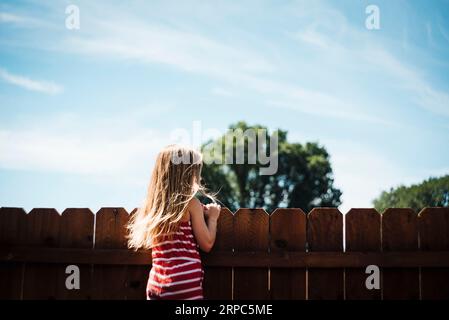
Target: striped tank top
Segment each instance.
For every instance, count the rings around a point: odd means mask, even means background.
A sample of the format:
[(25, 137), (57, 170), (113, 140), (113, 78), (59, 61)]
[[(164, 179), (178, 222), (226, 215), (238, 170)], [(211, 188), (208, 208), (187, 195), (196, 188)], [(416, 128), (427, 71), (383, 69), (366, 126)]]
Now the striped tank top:
[(150, 271), (146, 292), (148, 300), (157, 300), (161, 299), (178, 300), (190, 300), (203, 299), (203, 292), (202, 285), (204, 273), (199, 252), (199, 247), (194, 238), (190, 221), (185, 221), (180, 223), (180, 228), (169, 241), (166, 237), (162, 237), (161, 242), (152, 248), (152, 267)]

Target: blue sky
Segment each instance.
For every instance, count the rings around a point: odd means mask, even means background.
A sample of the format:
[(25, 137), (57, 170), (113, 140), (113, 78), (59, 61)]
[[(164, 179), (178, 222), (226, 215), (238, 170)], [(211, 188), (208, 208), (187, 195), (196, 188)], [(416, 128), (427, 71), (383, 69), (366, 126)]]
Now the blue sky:
[[(240, 120), (288, 130), (290, 140), (296, 142), (317, 141), (330, 151), (336, 184), (343, 192), (343, 213), (351, 207), (371, 207), (373, 199), (384, 189), (449, 173), (449, 1), (183, 1), (1, 1), (0, 6), (0, 206), (39, 207), (89, 207), (95, 210), (102, 206), (123, 206), (129, 209), (139, 206), (144, 196), (155, 155), (160, 148), (171, 141), (170, 134), (180, 127), (191, 131), (194, 121), (201, 121), (202, 128), (224, 131), (229, 125)], [(80, 12), (80, 30), (70, 30), (65, 27), (65, 10), (68, 4), (78, 5)], [(371, 3), (380, 8), (380, 30), (367, 30), (365, 9)]]

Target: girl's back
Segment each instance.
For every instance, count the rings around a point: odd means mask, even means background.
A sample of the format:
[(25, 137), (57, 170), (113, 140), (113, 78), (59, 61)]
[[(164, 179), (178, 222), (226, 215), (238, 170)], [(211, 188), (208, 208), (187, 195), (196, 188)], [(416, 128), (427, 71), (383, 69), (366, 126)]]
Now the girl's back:
[(180, 299), (185, 300), (202, 299), (203, 295), (202, 284), (204, 272), (202, 268), (201, 260), (199, 252), (199, 247), (194, 237), (190, 220), (181, 222), (178, 231), (173, 234), (173, 238), (163, 237), (159, 243), (152, 248), (152, 266), (147, 287), (147, 299)]

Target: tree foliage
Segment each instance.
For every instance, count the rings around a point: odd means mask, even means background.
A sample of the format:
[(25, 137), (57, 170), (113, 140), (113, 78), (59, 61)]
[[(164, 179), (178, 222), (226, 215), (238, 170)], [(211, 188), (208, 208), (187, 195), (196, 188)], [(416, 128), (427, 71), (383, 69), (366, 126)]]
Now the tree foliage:
[[(240, 207), (247, 207), (251, 208), (260, 207), (270, 212), (279, 207), (294, 207), (303, 209), (307, 212), (312, 208), (318, 206), (328, 206), (335, 207), (341, 204), (341, 191), (334, 187), (333, 175), (328, 152), (316, 143), (308, 143), (304, 144), (287, 142), (287, 131), (277, 130), (270, 134), (266, 128), (260, 125), (248, 126), (244, 121), (230, 126), (231, 130), (240, 129), (244, 131), (251, 129), (265, 129), (268, 133), (268, 141), (272, 134), (277, 134), (279, 143), (278, 148), (278, 171), (273, 175), (259, 175), (259, 168), (266, 167), (258, 162), (254, 164), (248, 164), (248, 142), (251, 138), (245, 139), (245, 160), (243, 164), (204, 164), (202, 176), (207, 188), (213, 191), (218, 191), (217, 197), (226, 206), (232, 210), (236, 210)], [(227, 133), (218, 139), (207, 143), (224, 150)], [(235, 153), (238, 142), (234, 139), (232, 146)], [(269, 143), (267, 143), (263, 152), (269, 153)]]
[(374, 206), (379, 212), (383, 212), (387, 208), (393, 207), (400, 208), (412, 208), (417, 212), (426, 207), (449, 207), (449, 174), (440, 178), (432, 177), (418, 184), (412, 185), (408, 187), (403, 185), (396, 188), (392, 188), (388, 191), (383, 191), (379, 197), (373, 201)]

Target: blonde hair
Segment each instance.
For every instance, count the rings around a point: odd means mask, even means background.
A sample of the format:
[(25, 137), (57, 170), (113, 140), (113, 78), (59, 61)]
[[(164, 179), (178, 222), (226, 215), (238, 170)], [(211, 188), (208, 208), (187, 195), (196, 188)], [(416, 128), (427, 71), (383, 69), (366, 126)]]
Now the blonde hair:
[(131, 217), (127, 226), (128, 232), (128, 247), (136, 249), (142, 248), (148, 249), (157, 244), (159, 236), (166, 235), (170, 239), (179, 226), (181, 220), (189, 203), (195, 196), (199, 192), (210, 199), (215, 203), (215, 196), (207, 193), (201, 183), (202, 157), (201, 153), (192, 148), (178, 145), (169, 145), (158, 154), (149, 185), (148, 190), (143, 206), (136, 211)]

